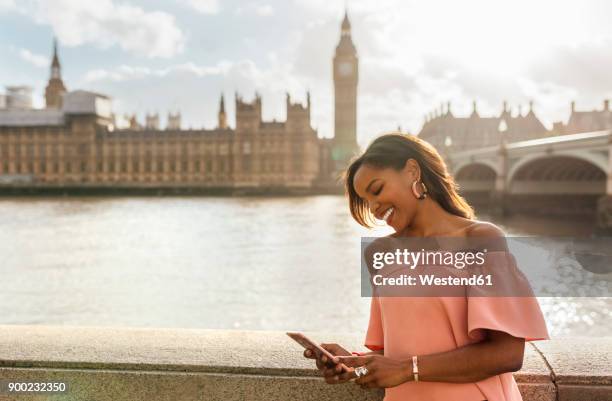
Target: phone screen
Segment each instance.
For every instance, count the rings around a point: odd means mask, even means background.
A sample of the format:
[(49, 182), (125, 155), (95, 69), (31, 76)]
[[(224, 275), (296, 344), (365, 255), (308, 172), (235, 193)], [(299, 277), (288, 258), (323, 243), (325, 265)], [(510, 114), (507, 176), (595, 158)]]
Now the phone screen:
[[(313, 341), (301, 333), (293, 332), (287, 332), (286, 334), (295, 341), (302, 345), (306, 349), (310, 349), (314, 350), (317, 358), (320, 359), (321, 355), (325, 355), (328, 360), (326, 364), (328, 367), (332, 367), (336, 365), (333, 361), (333, 355), (328, 351), (323, 348), (318, 344)], [(348, 368), (342, 364), (345, 371), (348, 371)]]

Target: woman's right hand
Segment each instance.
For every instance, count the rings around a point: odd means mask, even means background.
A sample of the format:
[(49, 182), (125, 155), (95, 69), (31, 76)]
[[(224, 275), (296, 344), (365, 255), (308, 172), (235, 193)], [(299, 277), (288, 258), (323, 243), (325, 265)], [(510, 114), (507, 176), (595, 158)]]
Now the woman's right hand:
[[(354, 369), (346, 367), (344, 364), (334, 364), (333, 361), (329, 361), (325, 355), (322, 355), (321, 358), (317, 358), (314, 349), (309, 348), (304, 351), (304, 357), (311, 359), (315, 359), (317, 368), (322, 372), (325, 379), (328, 384), (335, 384), (347, 382), (354, 376), (352, 373)], [(338, 344), (325, 344), (325, 343), (320, 346), (335, 356), (351, 356), (352, 354)]]

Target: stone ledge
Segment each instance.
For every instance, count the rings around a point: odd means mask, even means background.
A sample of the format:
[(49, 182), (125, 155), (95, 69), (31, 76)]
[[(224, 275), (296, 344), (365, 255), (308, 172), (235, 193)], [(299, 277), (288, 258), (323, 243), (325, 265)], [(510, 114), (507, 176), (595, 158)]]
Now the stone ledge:
[[(34, 326), (0, 325), (0, 379), (37, 380), (66, 380), (73, 386), (70, 392), (74, 399), (109, 401), (128, 400), (328, 400), (382, 400), (382, 391), (365, 391), (356, 386), (329, 386), (324, 383), (310, 361), (301, 356), (302, 349), (282, 332), (155, 328), (132, 328), (69, 326)], [(526, 348), (523, 368), (514, 374), (525, 401), (581, 400), (612, 399), (612, 373), (610, 369), (612, 338), (571, 338), (531, 343)], [(363, 350), (361, 334), (307, 333), (313, 340), (339, 343), (352, 350)], [(40, 400), (40, 396), (21, 396), (25, 400)], [(0, 400), (11, 400), (0, 395)]]
[(541, 352), (554, 371), (555, 382), (560, 385), (574, 384), (581, 385), (585, 384), (612, 385), (612, 338), (566, 337), (568, 338), (558, 338), (553, 341), (539, 341), (534, 344)]
[(535, 345), (553, 371), (553, 381), (557, 389), (559, 401), (579, 400), (583, 401), (595, 400), (608, 401), (612, 400), (612, 338), (570, 337), (572, 338), (559, 338), (552, 341), (536, 342)]

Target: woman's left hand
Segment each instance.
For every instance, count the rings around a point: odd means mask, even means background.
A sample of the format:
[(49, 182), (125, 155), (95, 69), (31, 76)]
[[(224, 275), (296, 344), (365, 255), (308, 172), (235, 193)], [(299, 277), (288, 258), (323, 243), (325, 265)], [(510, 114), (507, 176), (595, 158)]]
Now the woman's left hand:
[(359, 384), (364, 388), (385, 388), (394, 387), (410, 380), (412, 376), (411, 364), (409, 365), (404, 361), (397, 360), (379, 355), (368, 355), (364, 356), (337, 356), (338, 359), (347, 366), (355, 368), (360, 366), (364, 366), (369, 370), (367, 374), (355, 379), (355, 383)]

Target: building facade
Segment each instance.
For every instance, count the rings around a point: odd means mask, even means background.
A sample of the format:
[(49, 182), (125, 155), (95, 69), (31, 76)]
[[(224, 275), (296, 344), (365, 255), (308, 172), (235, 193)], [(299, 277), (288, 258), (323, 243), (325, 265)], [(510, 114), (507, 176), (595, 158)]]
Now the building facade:
[(555, 128), (558, 132), (558, 134), (573, 134), (577, 133), (603, 130), (612, 128), (612, 111), (610, 108), (610, 103), (608, 99), (604, 99), (601, 110), (580, 111), (576, 110), (575, 102), (571, 102), (571, 112), (567, 124), (560, 122), (555, 124)]
[(454, 151), (459, 151), (499, 145), (502, 141), (509, 143), (554, 136), (598, 131), (612, 128), (612, 110), (608, 99), (604, 99), (601, 110), (580, 111), (576, 109), (575, 102), (571, 103), (570, 114), (566, 124), (561, 121), (553, 123), (552, 129), (546, 129), (533, 110), (533, 103), (529, 102), (529, 108), (525, 114), (520, 106), (513, 115), (509, 109), (505, 101), (500, 114), (496, 116), (481, 117), (478, 112), (474, 101), (472, 114), (467, 117), (455, 117), (451, 111), (450, 103), (428, 114), (421, 130), (418, 135), (432, 144), (443, 154), (449, 154)]
[(336, 48), (333, 60), (334, 102), (334, 138), (332, 142), (331, 156), (338, 171), (345, 168), (352, 157), (360, 151), (357, 141), (357, 98), (358, 74), (359, 70), (357, 52), (351, 37), (351, 26), (346, 12), (341, 25), (341, 35), (340, 40)]
[(533, 103), (530, 102), (528, 111), (525, 115), (520, 108), (517, 113), (513, 115), (508, 108), (507, 103), (504, 101), (501, 113), (496, 116), (481, 117), (478, 112), (476, 102), (473, 102), (472, 111), (468, 117), (457, 117), (453, 115), (450, 103), (427, 115), (423, 126), (418, 136), (432, 144), (440, 153), (448, 155), (452, 152), (498, 145), (503, 141), (508, 143), (550, 136), (551, 132), (546, 129), (533, 110)]
[[(147, 114), (143, 125), (139, 123), (135, 115), (129, 116), (129, 128), (116, 130), (109, 97), (86, 91), (67, 91), (61, 76), (61, 66), (55, 40), (49, 81), (45, 91), (46, 109), (31, 108), (31, 93), (24, 89), (7, 97), (20, 106), (0, 108), (0, 186), (38, 188), (215, 188), (220, 189), (313, 191), (319, 188), (338, 188), (337, 175), (342, 162), (332, 160), (334, 149), (353, 149), (356, 144), (356, 57), (343, 53), (350, 40), (350, 26), (345, 15), (340, 42), (334, 64), (341, 73), (335, 81), (338, 98), (336, 105), (336, 139), (321, 139), (311, 125), (311, 102), (309, 93), (305, 105), (291, 101), (290, 94), (286, 95), (287, 117), (285, 121), (263, 121), (262, 116), (262, 100), (259, 94), (250, 102), (235, 94), (236, 128), (230, 128), (227, 119), (224, 96), (220, 99), (217, 128), (213, 129), (181, 129), (181, 113), (169, 113), (167, 126), (163, 129), (159, 126), (159, 114)], [(350, 63), (354, 77), (348, 78), (342, 63)]]
[(120, 187), (157, 188), (174, 187), (290, 189), (310, 189), (319, 173), (319, 140), (316, 132), (310, 125), (310, 110), (308, 106), (292, 103), (287, 95), (288, 118), (283, 122), (266, 122), (261, 119), (261, 99), (258, 95), (253, 102), (246, 102), (236, 95), (236, 129), (218, 128), (211, 130), (185, 130), (170, 126), (163, 130), (151, 124), (133, 129), (113, 130), (109, 99), (102, 95), (83, 91), (75, 91), (64, 94), (62, 109), (25, 110), (6, 116), (0, 110), (0, 175), (3, 184), (48, 187)]

